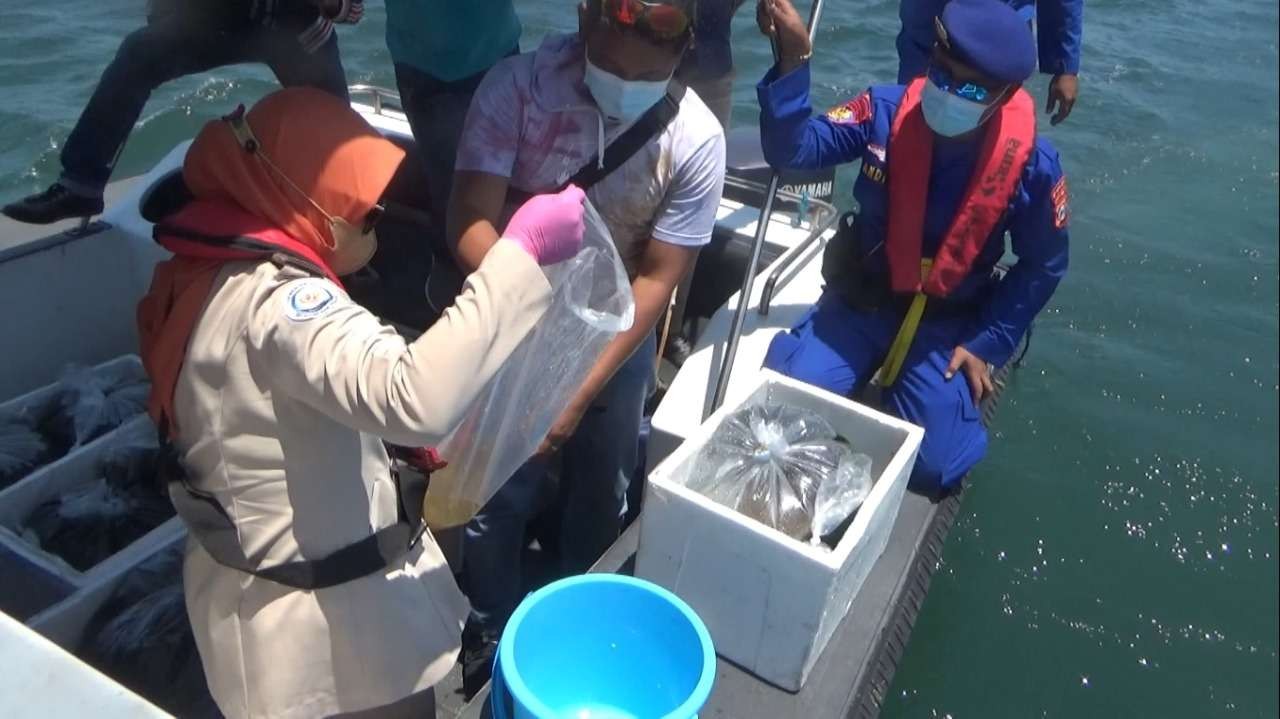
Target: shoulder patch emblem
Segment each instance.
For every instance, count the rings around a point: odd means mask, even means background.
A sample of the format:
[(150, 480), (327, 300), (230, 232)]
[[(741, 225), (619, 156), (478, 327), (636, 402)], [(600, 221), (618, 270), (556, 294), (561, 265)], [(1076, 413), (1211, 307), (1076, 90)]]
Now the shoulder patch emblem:
[(1070, 214), (1069, 205), (1069, 195), (1065, 175), (1060, 178), (1051, 191), (1051, 197), (1053, 205), (1054, 221), (1055, 228), (1061, 230), (1068, 226)]
[(289, 319), (295, 321), (305, 321), (325, 314), (335, 306), (337, 297), (324, 281), (315, 279), (306, 279), (296, 282), (288, 291), (285, 302), (285, 316)]
[(826, 113), (829, 120), (834, 123), (841, 124), (861, 124), (872, 117), (872, 104), (869, 92), (864, 92), (855, 98), (833, 108)]

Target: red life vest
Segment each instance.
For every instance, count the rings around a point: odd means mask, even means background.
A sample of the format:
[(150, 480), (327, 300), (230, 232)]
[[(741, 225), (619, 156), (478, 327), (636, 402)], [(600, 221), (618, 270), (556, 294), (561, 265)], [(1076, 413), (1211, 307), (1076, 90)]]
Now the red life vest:
[(976, 166), (958, 210), (934, 257), (928, 277), (922, 277), (921, 267), (923, 234), (934, 135), (925, 121), (919, 103), (926, 78), (917, 78), (908, 85), (892, 124), (888, 150), (889, 166), (888, 193), (889, 197), (886, 248), (893, 291), (904, 293), (921, 293), (944, 298), (969, 275), (974, 262), (1006, 210), (1035, 144), (1035, 113), (1033, 99), (1020, 87), (1011, 99), (987, 121)]
[(230, 203), (204, 200), (194, 200), (155, 226), (153, 235), (157, 243), (179, 257), (225, 262), (256, 259), (268, 259), (276, 252), (308, 262), (334, 283), (343, 286), (338, 277), (314, 249), (278, 228)]

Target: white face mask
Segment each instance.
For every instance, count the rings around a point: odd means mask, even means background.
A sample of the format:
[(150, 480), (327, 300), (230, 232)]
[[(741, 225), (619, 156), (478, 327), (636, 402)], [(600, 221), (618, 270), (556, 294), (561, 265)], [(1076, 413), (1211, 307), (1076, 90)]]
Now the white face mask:
[(975, 129), (987, 119), (986, 113), (995, 103), (988, 105), (963, 98), (941, 89), (931, 80), (927, 80), (922, 93), (921, 106), (926, 122), (936, 134), (946, 137), (957, 137)]
[(584, 80), (602, 114), (609, 118), (625, 122), (633, 121), (654, 105), (661, 101), (667, 91), (671, 78), (659, 81), (631, 81), (625, 80), (596, 66), (587, 57), (584, 76)]
[(377, 249), (377, 237), (373, 229), (366, 233), (362, 232), (360, 227), (355, 226), (340, 217), (330, 217), (329, 226), (335, 244), (332, 250), (331, 265), (334, 273), (339, 276), (348, 275), (364, 267), (371, 260)]

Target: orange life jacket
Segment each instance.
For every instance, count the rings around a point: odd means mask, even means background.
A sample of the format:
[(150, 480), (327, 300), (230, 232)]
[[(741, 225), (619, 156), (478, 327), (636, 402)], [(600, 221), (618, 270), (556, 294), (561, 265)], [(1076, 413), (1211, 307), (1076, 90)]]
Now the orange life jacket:
[(933, 297), (946, 297), (970, 272), (974, 262), (1006, 210), (1035, 144), (1035, 112), (1033, 98), (1021, 88), (986, 122), (978, 160), (957, 213), (940, 244), (927, 275), (922, 272), (922, 244), (934, 136), (923, 117), (920, 102), (926, 78), (917, 78), (908, 85), (892, 124), (888, 150), (889, 169), (888, 190), (889, 199), (886, 246), (892, 289), (903, 294), (922, 292)]

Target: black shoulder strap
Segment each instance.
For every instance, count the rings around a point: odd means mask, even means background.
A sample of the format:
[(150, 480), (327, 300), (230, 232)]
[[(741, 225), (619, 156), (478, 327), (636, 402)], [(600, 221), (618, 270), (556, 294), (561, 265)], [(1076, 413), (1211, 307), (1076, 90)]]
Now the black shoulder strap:
[[(401, 499), (398, 521), (323, 557), (297, 560), (261, 567), (246, 556), (235, 523), (216, 497), (192, 486), (177, 450), (168, 439), (166, 428), (162, 426), (159, 430), (160, 454), (159, 478), (168, 486), (170, 498), (190, 533), (213, 559), (221, 565), (297, 589), (314, 590), (340, 585), (391, 568), (419, 541), (426, 528), (419, 515), (406, 516), (405, 502)], [(401, 492), (400, 478), (395, 476), (397, 495)], [(420, 495), (416, 507), (420, 511)]]
[(576, 185), (585, 191), (610, 174), (632, 157), (651, 140), (661, 134), (677, 114), (686, 89), (682, 83), (673, 80), (662, 100), (651, 107), (630, 127), (604, 149), (603, 163), (599, 162), (599, 155), (594, 156), (560, 188), (562, 190), (570, 184)]
[(157, 238), (161, 235), (169, 235), (183, 239), (215, 247), (234, 249), (257, 255), (280, 266), (290, 265), (316, 277), (326, 277), (325, 271), (310, 261), (278, 247), (247, 236), (233, 235), (210, 235), (171, 225), (167, 225), (162, 222), (156, 224), (153, 229), (153, 236)]

